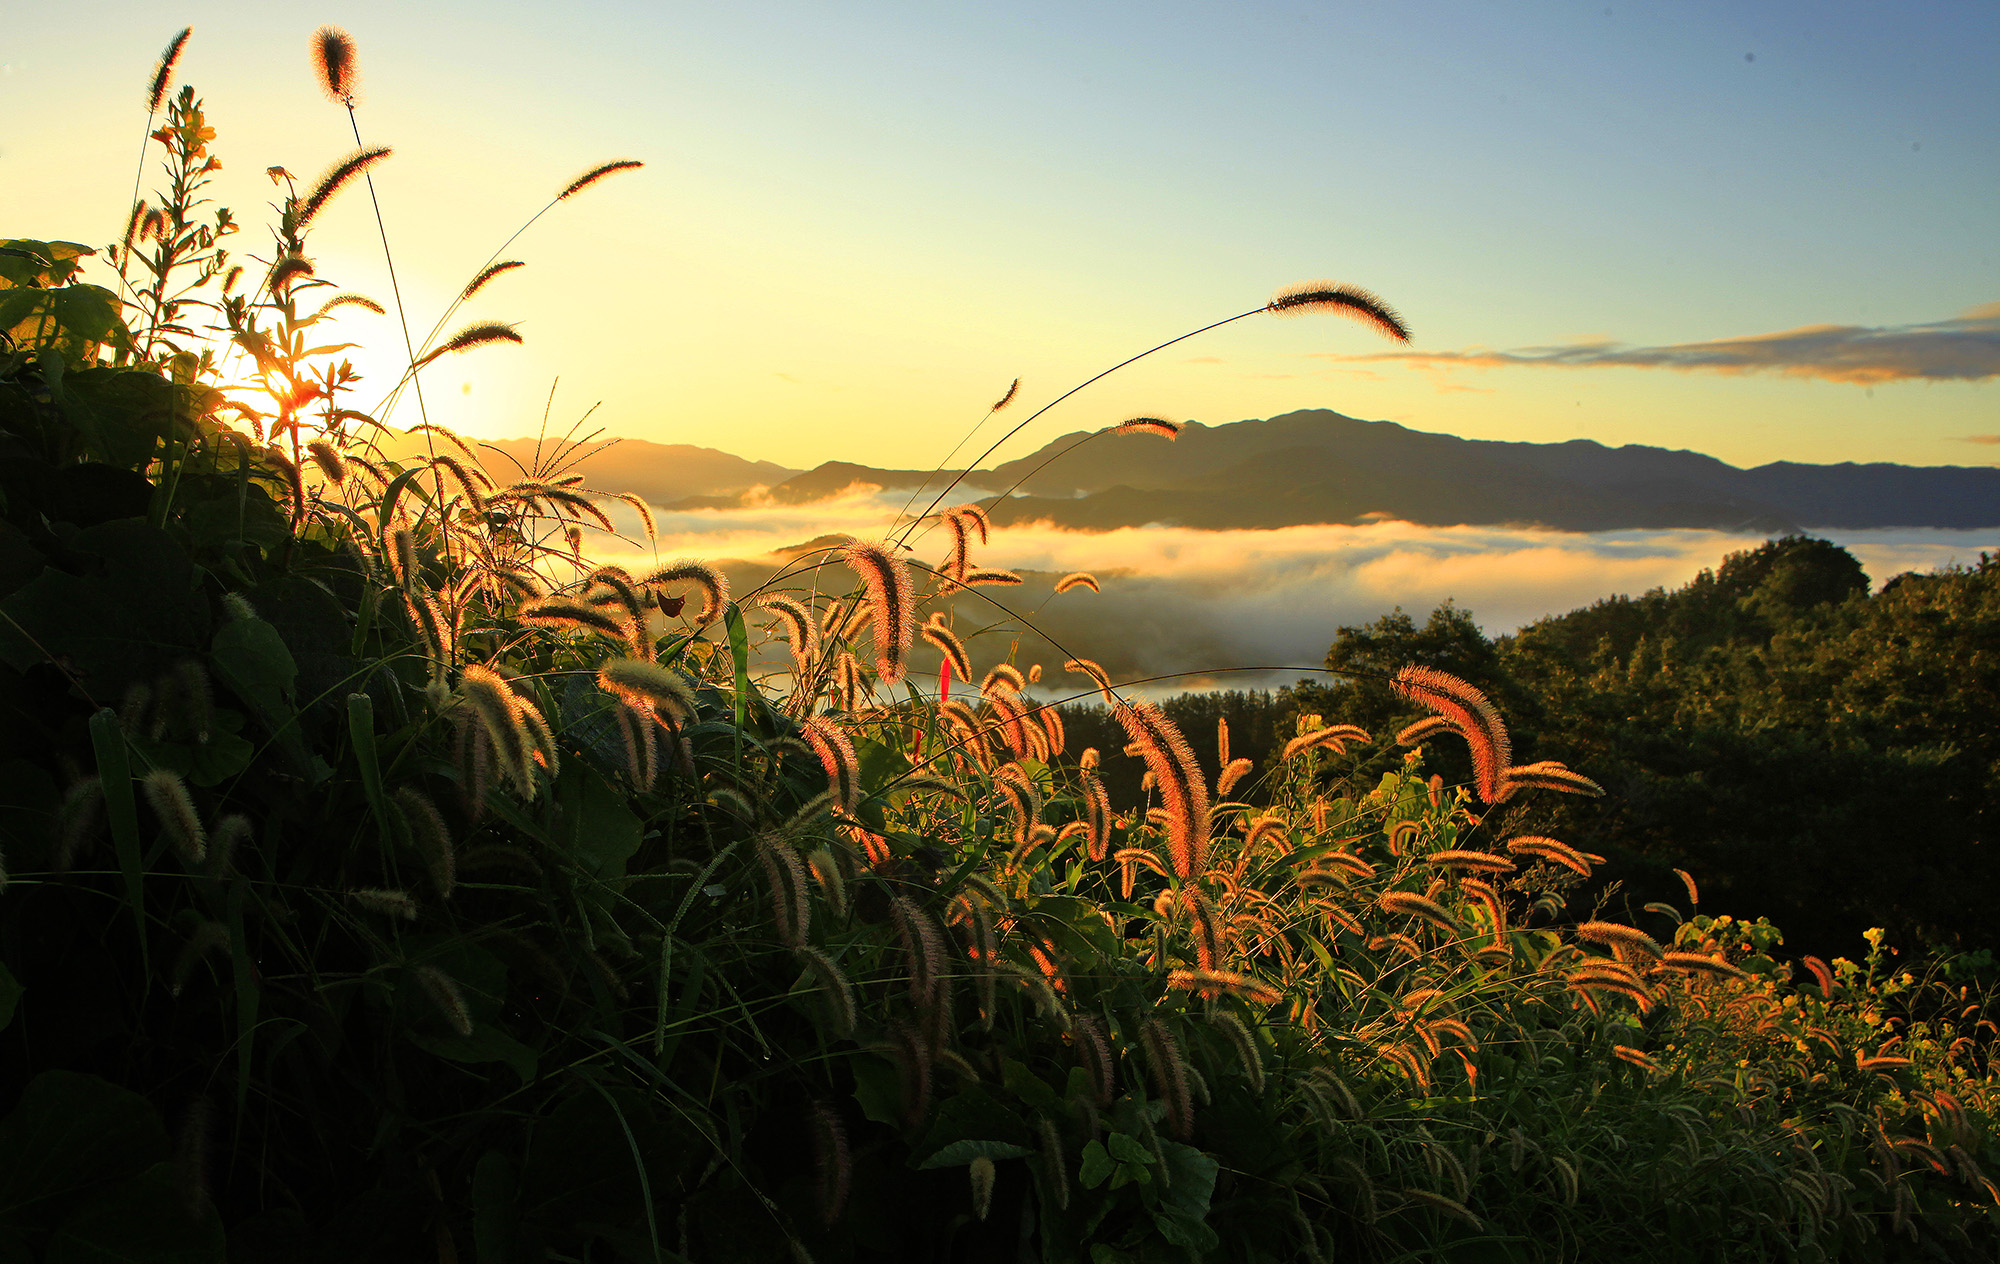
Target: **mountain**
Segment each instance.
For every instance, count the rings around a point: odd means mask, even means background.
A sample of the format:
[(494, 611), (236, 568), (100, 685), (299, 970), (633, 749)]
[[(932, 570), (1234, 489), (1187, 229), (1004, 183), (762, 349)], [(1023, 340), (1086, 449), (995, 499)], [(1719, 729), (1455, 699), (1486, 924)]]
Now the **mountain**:
[[(1804, 528), (1932, 527), (1961, 529), (2000, 526), (2000, 468), (1776, 463), (1745, 470), (1699, 453), (1640, 445), (1611, 448), (1587, 439), (1552, 444), (1463, 439), (1319, 410), (1211, 427), (1189, 421), (1171, 444), (1153, 436), (1071, 433), (1020, 459), (966, 475), (963, 499), (1015, 494), (989, 502), (995, 523), (1043, 520), (1074, 529), (1101, 530), (1155, 523), (1222, 529), (1353, 522), (1380, 515), (1427, 525), (1535, 525), (1581, 531), (1638, 528), (1705, 528), (1783, 533)], [(946, 482), (924, 472), (831, 462), (770, 486), (773, 499), (807, 504), (863, 482), (898, 489)]]
[[(685, 444), (660, 444), (631, 438), (582, 446), (589, 455), (564, 467), (564, 473), (584, 473), (586, 487), (597, 490), (635, 493), (652, 504), (667, 504), (693, 497), (727, 498), (730, 503), (751, 487), (779, 485), (800, 472), (763, 461), (750, 461), (715, 449)], [(545, 457), (553, 446), (547, 442), (523, 438), (479, 443), (483, 466), (504, 485), (536, 465), (538, 446)]]

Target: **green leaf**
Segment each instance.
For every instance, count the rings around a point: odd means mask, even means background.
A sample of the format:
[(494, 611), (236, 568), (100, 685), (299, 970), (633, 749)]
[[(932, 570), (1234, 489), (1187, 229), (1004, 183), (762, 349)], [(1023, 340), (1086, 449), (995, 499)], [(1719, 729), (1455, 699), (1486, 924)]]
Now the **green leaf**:
[(918, 1166), (921, 1170), (967, 1165), (981, 1157), (997, 1160), (1025, 1157), (1033, 1152), (1026, 1147), (1006, 1142), (968, 1139), (951, 1143), (933, 1153)]
[(14, 1111), (0, 1122), (0, 1224), (28, 1220), (41, 1204), (86, 1190), (93, 1185), (132, 1177), (168, 1155), (168, 1139), (157, 1115), (144, 1098), (97, 1076), (53, 1069), (31, 1079)]
[(293, 715), (291, 696), (298, 669), (288, 648), (273, 626), (258, 618), (229, 620), (217, 632), (211, 646), (215, 670), (238, 696), (252, 707), (269, 730), (275, 734), (289, 727)]
[(588, 873), (600, 879), (620, 877), (643, 841), (644, 825), (626, 804), (625, 797), (574, 759), (562, 769), (560, 796), (563, 822), (567, 825), (566, 843)]
[(1135, 1138), (1127, 1134), (1112, 1131), (1107, 1138), (1107, 1149), (1110, 1156), (1117, 1161), (1144, 1166), (1149, 1165), (1155, 1160), (1154, 1153)]
[(453, 1061), (471, 1064), (504, 1063), (524, 1085), (534, 1082), (538, 1067), (538, 1056), (533, 1049), (491, 1025), (483, 1025), (475, 1028), (471, 1036), (439, 1036), (415, 1032), (406, 1033), (411, 1042), (434, 1055)]
[(476, 1264), (508, 1264), (510, 1246), (516, 1238), (515, 1217), (516, 1172), (513, 1163), (506, 1154), (498, 1150), (487, 1150), (475, 1166), (472, 1191), (474, 1247)]
[(117, 857), (128, 902), (137, 926), (143, 966), (150, 975), (145, 915), (143, 909), (143, 854), (138, 833), (136, 804), (124, 736), (116, 713), (107, 706), (92, 716), (89, 727)]
[(221, 1221), (212, 1208), (202, 1207), (199, 1219), (190, 1215), (171, 1163), (161, 1162), (86, 1201), (64, 1222), (49, 1243), (44, 1259), (47, 1264), (221, 1264), (225, 1259), (225, 1236)]
[(347, 696), (346, 705), (350, 742), (355, 752), (361, 783), (383, 838), (387, 843), (389, 816), (385, 801), (375, 733), (373, 700), (365, 693), (351, 693)]
[(0, 1030), (4, 1030), (10, 1023), (20, 998), (26, 990), (4, 965), (0, 962)]
[(116, 519), (77, 531), (64, 541), (81, 575), (50, 567), (0, 602), (8, 618), (0, 620), (0, 658), (19, 671), (51, 658), (64, 663), (98, 702), (114, 703), (133, 682), (149, 684), (163, 670), (194, 652), (206, 634), (207, 604), (197, 591), (194, 570), (183, 550), (165, 533), (139, 519)]
[(1084, 1146), (1079, 1172), (1080, 1183), (1086, 1188), (1094, 1188), (1103, 1183), (1112, 1173), (1116, 1165), (1101, 1142), (1094, 1139)]
[(1002, 1077), (1004, 1086), (1030, 1106), (1045, 1111), (1053, 1111), (1060, 1101), (1055, 1090), (1033, 1073), (1025, 1064), (1009, 1059), (1002, 1059)]
[(1155, 1186), (1158, 1203), (1155, 1212), (1155, 1224), (1162, 1236), (1198, 1257), (1220, 1246), (1220, 1239), (1207, 1222), (1219, 1165), (1215, 1159), (1193, 1147), (1178, 1143), (1168, 1143), (1161, 1152), (1170, 1180)]
[(899, 1080), (896, 1068), (883, 1057), (865, 1053), (851, 1059), (850, 1065), (856, 1086), (853, 1095), (862, 1108), (865, 1117), (872, 1121), (900, 1129), (902, 1125)]

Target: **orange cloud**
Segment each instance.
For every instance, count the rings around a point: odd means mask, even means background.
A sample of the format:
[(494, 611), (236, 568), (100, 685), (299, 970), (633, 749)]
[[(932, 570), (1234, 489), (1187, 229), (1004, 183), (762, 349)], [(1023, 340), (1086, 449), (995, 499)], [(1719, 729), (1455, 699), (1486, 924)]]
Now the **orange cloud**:
[(1880, 328), (1826, 324), (1720, 340), (1649, 347), (1632, 347), (1597, 341), (1503, 351), (1397, 352), (1352, 356), (1324, 356), (1335, 360), (1400, 362), (1423, 368), (1549, 366), (1575, 368), (1634, 367), (1734, 374), (1764, 372), (1860, 385), (1905, 381), (1978, 381), (2000, 376), (2000, 301), (1979, 306), (1960, 316), (1942, 321)]

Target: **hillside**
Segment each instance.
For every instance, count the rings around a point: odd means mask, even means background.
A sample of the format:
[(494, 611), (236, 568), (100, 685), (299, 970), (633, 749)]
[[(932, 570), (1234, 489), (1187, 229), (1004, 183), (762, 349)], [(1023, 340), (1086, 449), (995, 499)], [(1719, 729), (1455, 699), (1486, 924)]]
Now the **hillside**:
[[(1893, 577), (1875, 594), (1855, 558), (1825, 541), (1793, 537), (1737, 554), (1682, 588), (1611, 598), (1489, 641), (1466, 611), (1447, 605), (1421, 623), (1398, 611), (1366, 626), (1339, 628), (1326, 664), (1355, 673), (1392, 672), (1413, 661), (1476, 680), (1514, 721), (1516, 760), (1555, 758), (1592, 770), (1607, 798), (1548, 805), (1504, 828), (1553, 834), (1636, 865), (1629, 900), (1676, 899), (1672, 866), (1704, 874), (1705, 910), (1767, 914), (1793, 934), (1792, 951), (1834, 951), (1871, 925), (1900, 936), (1977, 947), (2000, 943), (2000, 922), (1992, 911), (1994, 827), (2000, 804), (2000, 557), (1975, 566)], [(1301, 686), (1285, 705), (1335, 714), (1389, 734), (1417, 714), (1364, 674), (1341, 686)], [(1386, 746), (1375, 758), (1391, 764), (1400, 753)]]

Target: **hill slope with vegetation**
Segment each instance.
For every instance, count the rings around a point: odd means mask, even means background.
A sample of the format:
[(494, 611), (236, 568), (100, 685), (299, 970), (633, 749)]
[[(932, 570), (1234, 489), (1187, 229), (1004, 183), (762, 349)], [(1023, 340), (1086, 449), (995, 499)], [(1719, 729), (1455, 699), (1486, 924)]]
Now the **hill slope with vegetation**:
[(1602, 801), (1549, 805), (1534, 822), (1588, 847), (1654, 864), (1648, 895), (1664, 894), (1673, 884), (1665, 865), (1702, 872), (1712, 906), (1767, 914), (1788, 928), (1805, 951), (1828, 951), (1870, 926), (1887, 926), (1899, 939), (1984, 948), (2000, 943), (1992, 896), (2000, 882), (2000, 558), (1982, 556), (1975, 566), (1893, 577), (1875, 594), (1855, 558), (1827, 541), (1790, 536), (1733, 556), (1681, 589), (1613, 598), (1489, 641), (1465, 610), (1443, 606), (1421, 624), (1400, 611), (1366, 626), (1339, 629), (1327, 666), (1365, 675), (1331, 685), (1304, 687), (1287, 703), (1355, 716), (1368, 725), (1395, 727), (1417, 715), (1375, 678), (1410, 663), (1434, 666), (1478, 682), (1508, 709), (1521, 751), (1587, 766), (1609, 792)]

